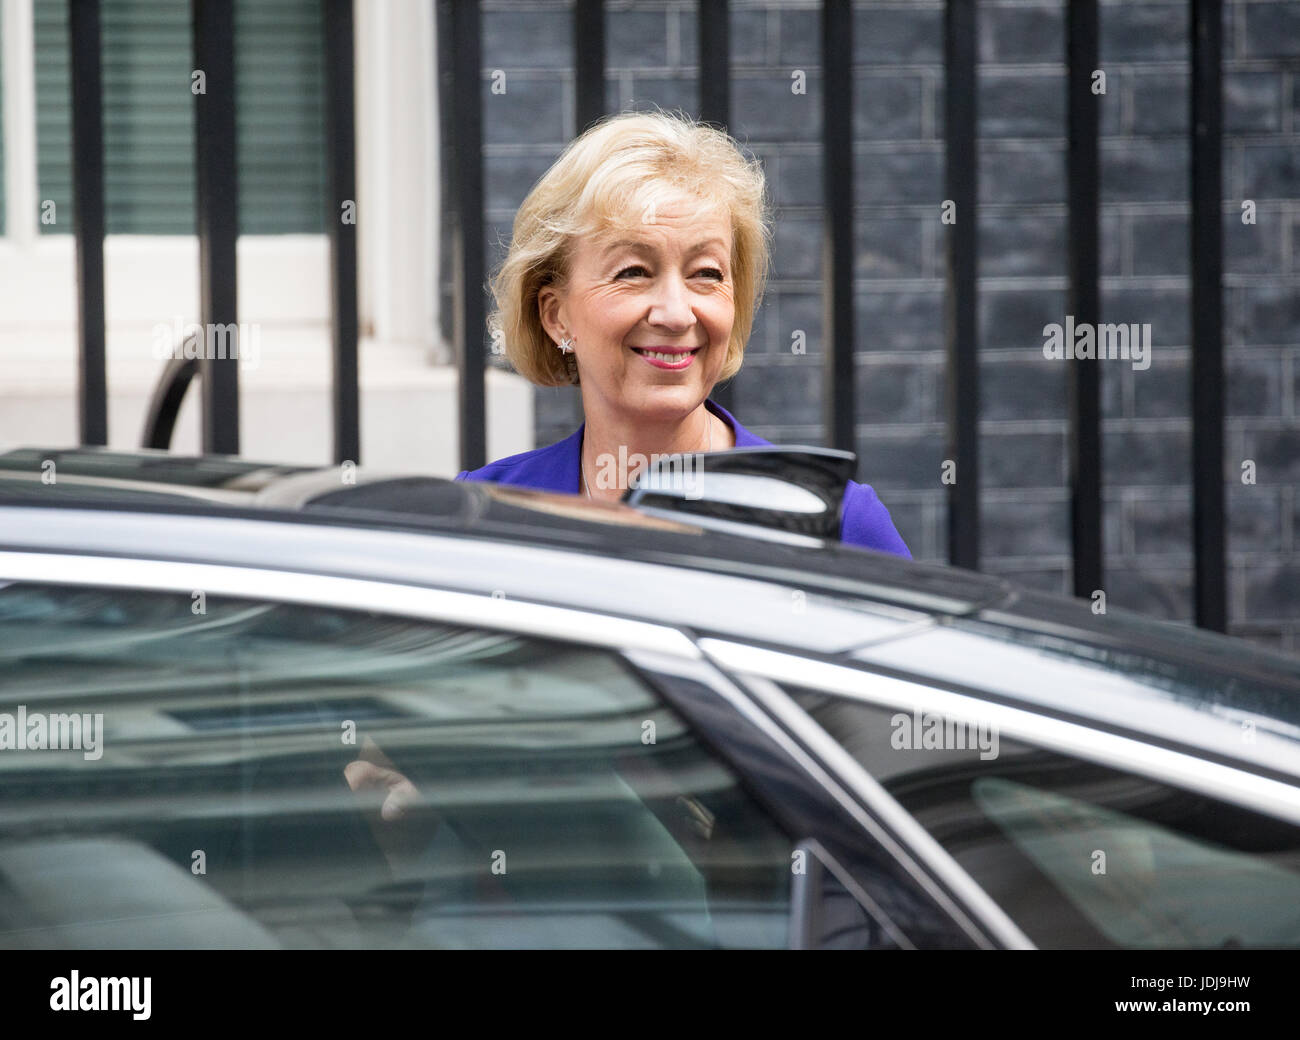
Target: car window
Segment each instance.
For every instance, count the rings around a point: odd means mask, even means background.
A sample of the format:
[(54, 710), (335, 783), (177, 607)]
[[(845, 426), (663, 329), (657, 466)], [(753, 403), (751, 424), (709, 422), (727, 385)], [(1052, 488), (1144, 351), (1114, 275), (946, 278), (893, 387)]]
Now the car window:
[(0, 946), (526, 947), (783, 947), (789, 943), (792, 841), (666, 704), (615, 654), (565, 643), (368, 613), (206, 596), (14, 584), (0, 591)]
[(1142, 777), (1069, 757), (938, 716), (895, 711), (805, 689), (789, 689), (794, 699), (904, 806), (1006, 911), (1033, 942), (1044, 947), (1175, 948), (1189, 947), (1300, 946), (1300, 829), (1283, 821)]

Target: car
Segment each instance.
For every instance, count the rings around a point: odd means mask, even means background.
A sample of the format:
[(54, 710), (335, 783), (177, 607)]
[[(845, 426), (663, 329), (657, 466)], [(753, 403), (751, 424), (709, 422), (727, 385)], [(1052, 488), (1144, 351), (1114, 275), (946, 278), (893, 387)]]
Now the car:
[[(0, 944), (10, 948), (1207, 948), (1300, 946), (1300, 661), (1234, 639), (1021, 588), (995, 577), (844, 546), (757, 513), (749, 525), (734, 481), (717, 517), (697, 500), (678, 512), (669, 493), (631, 506), (476, 482), (144, 452), (31, 449), (0, 455)], [(774, 469), (775, 448), (757, 470), (798, 487), (805, 458)]]

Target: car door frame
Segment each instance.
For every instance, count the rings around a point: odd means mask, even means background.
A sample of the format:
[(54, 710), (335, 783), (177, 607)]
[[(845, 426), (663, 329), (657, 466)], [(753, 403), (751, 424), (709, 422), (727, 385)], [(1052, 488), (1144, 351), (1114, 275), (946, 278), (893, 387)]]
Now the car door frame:
[[(600, 647), (620, 656), (641, 674), (661, 676), (653, 685), (737, 774), (768, 794), (762, 799), (797, 843), (817, 842), (819, 848), (845, 850), (855, 842), (881, 847), (940, 904), (974, 947), (1024, 946), (1013, 927), (971, 897), (973, 881), (939, 873), (881, 818), (876, 807), (864, 806), (834, 773), (809, 754), (746, 689), (704, 657), (690, 633), (660, 622), (469, 592), (401, 584), (385, 579), (318, 574), (243, 563), (201, 563), (141, 556), (84, 554), (69, 546), (65, 551), (0, 549), (0, 579), (85, 587), (124, 588), (188, 594), (199, 588), (209, 594), (322, 607), (372, 611), (413, 620), (446, 622)], [(872, 879), (856, 875), (856, 862), (843, 865), (865, 893)], [(691, 678), (688, 684), (663, 682), (664, 675)]]

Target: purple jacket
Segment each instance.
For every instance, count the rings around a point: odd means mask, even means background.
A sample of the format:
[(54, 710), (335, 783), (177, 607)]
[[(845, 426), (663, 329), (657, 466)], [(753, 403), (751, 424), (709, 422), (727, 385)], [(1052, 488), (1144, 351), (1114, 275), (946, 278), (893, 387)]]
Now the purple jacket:
[[(463, 471), (454, 479), (487, 481), (528, 488), (574, 494), (583, 494), (579, 460), (585, 421), (572, 435), (552, 445), (500, 459), (474, 471)], [(844, 504), (841, 539), (845, 543), (911, 558), (910, 552), (895, 528), (886, 508), (870, 486), (849, 481)], [(749, 432), (728, 412), (710, 399), (705, 405), (734, 430), (736, 447), (771, 445), (767, 441)]]

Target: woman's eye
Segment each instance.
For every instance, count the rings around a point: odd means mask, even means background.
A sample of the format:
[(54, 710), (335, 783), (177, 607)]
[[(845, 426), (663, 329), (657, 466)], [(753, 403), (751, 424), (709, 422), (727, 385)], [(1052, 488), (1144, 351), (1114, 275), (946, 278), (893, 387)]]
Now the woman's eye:
[(633, 265), (620, 270), (616, 276), (616, 278), (621, 278), (630, 272), (639, 272), (642, 274), (646, 274), (646, 269), (640, 265)]
[(713, 277), (718, 281), (724, 280), (724, 274), (719, 268), (703, 268), (698, 273)]

